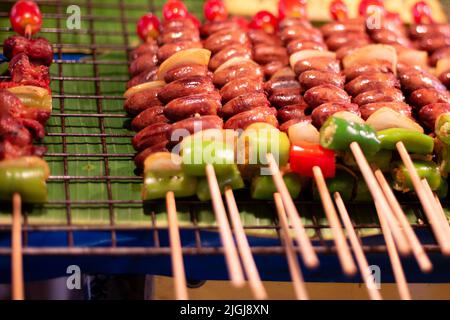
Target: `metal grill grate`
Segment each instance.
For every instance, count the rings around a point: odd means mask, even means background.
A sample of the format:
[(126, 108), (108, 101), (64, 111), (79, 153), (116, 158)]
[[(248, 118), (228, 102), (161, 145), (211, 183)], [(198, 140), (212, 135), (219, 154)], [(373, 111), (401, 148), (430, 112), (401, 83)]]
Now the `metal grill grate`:
[[(133, 30), (137, 17), (147, 10), (159, 12), (161, 4), (151, 0), (147, 3), (131, 4), (124, 0), (92, 1), (38, 1), (44, 13), (44, 27), (40, 34), (53, 42), (56, 55), (51, 71), (54, 105), (54, 111), (48, 126), (48, 133), (43, 142), (49, 149), (45, 157), (52, 167), (52, 175), (49, 179), (50, 200), (41, 208), (27, 208), (24, 213), (24, 255), (169, 255), (170, 247), (161, 244), (159, 231), (165, 229), (164, 224), (158, 223), (158, 209), (165, 203), (156, 201), (143, 204), (139, 197), (139, 190), (143, 179), (133, 173), (134, 167), (132, 160), (134, 154), (130, 142), (132, 131), (119, 127), (128, 121), (122, 106), (127, 74), (128, 54), (136, 40)], [(205, 220), (201, 210), (210, 208), (210, 204), (194, 200), (177, 200), (177, 206), (189, 217), (180, 229), (194, 232), (194, 242), (189, 246), (183, 246), (183, 253), (189, 255), (221, 254), (224, 250), (220, 247), (205, 246), (200, 232), (218, 230), (214, 224)], [(335, 247), (328, 241), (330, 232), (319, 203), (306, 200), (297, 201), (301, 214), (306, 216), (305, 227), (310, 235), (316, 237), (315, 248), (319, 253), (335, 253)], [(278, 223), (274, 214), (266, 216), (251, 215), (252, 221), (244, 221), (244, 227), (249, 233), (271, 235), (280, 243), (275, 246), (252, 246), (253, 254), (283, 254), (284, 250), (278, 234)], [(353, 217), (354, 225), (361, 235), (379, 232), (380, 228), (371, 204), (355, 204), (347, 206)], [(41, 247), (30, 246), (28, 242), (29, 233), (36, 231), (67, 231), (67, 246)], [(125, 247), (117, 245), (117, 231), (148, 230), (152, 234), (154, 246), (149, 247)], [(73, 236), (75, 231), (106, 231), (110, 233), (110, 245), (106, 247), (80, 247)], [(246, 194), (237, 194), (239, 209), (251, 208), (255, 211), (275, 212), (273, 203), (249, 200)], [(82, 9), (81, 19), (83, 26), (81, 30), (70, 30), (66, 28), (66, 6), (76, 4)], [(411, 223), (416, 230), (428, 228), (416, 202), (404, 201), (403, 205), (410, 216)], [(0, 42), (13, 33), (8, 26), (8, 10), (0, 11)], [(386, 252), (384, 244), (366, 245), (362, 248), (367, 252), (375, 253)], [(5, 210), (0, 227), (1, 232), (10, 230), (10, 224), (5, 222), (9, 216), (9, 210)], [(82, 174), (76, 166), (89, 166), (95, 164), (95, 174)], [(80, 60), (69, 57), (73, 52), (83, 52), (89, 56)], [(423, 245), (427, 251), (438, 251), (437, 245), (433, 242)], [(106, 22), (112, 23), (115, 30), (104, 30), (100, 27)], [(200, 8), (202, 1), (187, 2), (190, 8)], [(11, 248), (1, 246), (0, 255), (11, 254)], [(108, 70), (122, 69), (122, 74), (108, 74)], [(110, 84), (120, 84), (120, 88), (109, 92)], [(89, 92), (77, 91), (79, 87), (91, 87)], [(80, 183), (87, 188), (88, 192), (80, 193)], [(135, 190), (130, 194), (121, 195), (121, 190)], [(97, 198), (96, 190), (101, 190), (103, 194)], [(4, 0), (5, 4), (12, 4), (14, 0)], [(100, 218), (91, 219), (97, 213)], [(51, 21), (53, 25), (47, 26), (47, 21)], [(1, 5), (0, 10), (5, 9), (6, 5)], [(79, 74), (73, 70), (81, 70)]]

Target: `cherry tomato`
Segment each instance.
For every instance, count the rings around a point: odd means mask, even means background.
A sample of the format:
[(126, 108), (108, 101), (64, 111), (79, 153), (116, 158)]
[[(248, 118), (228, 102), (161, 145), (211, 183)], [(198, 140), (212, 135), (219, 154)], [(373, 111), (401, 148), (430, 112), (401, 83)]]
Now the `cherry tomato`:
[(148, 13), (141, 17), (137, 23), (136, 31), (139, 37), (144, 41), (145, 41), (150, 38), (156, 39), (159, 35), (160, 26), (160, 22), (157, 16), (156, 16), (151, 13)]
[(333, 19), (337, 21), (340, 21), (344, 20), (348, 18), (348, 9), (345, 3), (341, 0), (334, 0), (330, 5), (330, 13)]
[(178, 0), (169, 0), (164, 4), (163, 9), (163, 15), (165, 20), (170, 20), (179, 18), (183, 18), (187, 17), (188, 11), (185, 5), (182, 1)]
[(383, 0), (362, 0), (360, 3), (359, 8), (359, 12), (360, 16), (367, 16), (372, 14), (373, 12), (370, 11), (374, 9), (374, 7), (377, 7), (384, 10), (384, 5)]
[(14, 4), (10, 12), (10, 21), (11, 25), (15, 32), (21, 35), (25, 35), (30, 36), (36, 33), (41, 29), (42, 23), (42, 15), (38, 6), (34, 1), (24, 0), (20, 0)]
[(255, 29), (261, 29), (265, 31), (267, 33), (271, 34), (275, 33), (278, 24), (278, 20), (277, 19), (274, 15), (267, 11), (258, 11), (254, 16), (251, 21), (249, 25), (250, 28)]
[(278, 4), (278, 17), (281, 21), (282, 20), (287, 17), (307, 18), (307, 1), (305, 0), (280, 0)]
[(192, 21), (196, 27), (196, 28), (200, 28), (201, 24), (201, 23), (198, 18), (194, 15), (188, 12), (186, 17), (192, 20)]
[(412, 8), (412, 14), (416, 23), (419, 24), (429, 23), (433, 23), (434, 21), (433, 20), (430, 6), (424, 1), (417, 1)]
[(227, 10), (224, 4), (221, 0), (209, 0), (205, 2), (203, 9), (205, 18), (210, 21), (217, 21), (224, 20), (227, 18), (228, 14)]

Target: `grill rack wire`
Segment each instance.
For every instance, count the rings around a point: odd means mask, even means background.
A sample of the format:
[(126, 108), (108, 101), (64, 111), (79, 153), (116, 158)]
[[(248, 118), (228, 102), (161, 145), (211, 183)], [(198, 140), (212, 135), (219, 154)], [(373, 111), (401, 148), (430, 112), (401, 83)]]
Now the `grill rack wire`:
[[(89, 29), (71, 30), (64, 28), (64, 23), (67, 16), (64, 9), (75, 1), (42, 0), (38, 4), (54, 7), (56, 13), (43, 13), (43, 19), (50, 18), (57, 20), (57, 28), (43, 28), (39, 34), (44, 37), (49, 34), (56, 34), (57, 43), (53, 43), (55, 55), (54, 63), (57, 67), (57, 74), (52, 74), (52, 80), (58, 80), (59, 86), (53, 93), (53, 99), (59, 100), (60, 112), (52, 112), (52, 117), (60, 118), (61, 124), (60, 132), (46, 134), (62, 138), (62, 152), (50, 152), (45, 155), (47, 159), (55, 157), (62, 158), (64, 169), (63, 175), (51, 175), (48, 182), (62, 181), (65, 195), (65, 199), (51, 200), (49, 204), (65, 205), (66, 220), (65, 224), (30, 224), (27, 210), (23, 214), (23, 255), (110, 255), (115, 256), (170, 255), (170, 247), (161, 245), (159, 238), (159, 231), (168, 227), (157, 226), (155, 212), (150, 208), (162, 202), (155, 201), (142, 204), (141, 200), (124, 200), (114, 199), (111, 190), (111, 182), (116, 181), (130, 181), (141, 185), (142, 179), (138, 176), (123, 176), (111, 175), (109, 163), (114, 158), (129, 159), (129, 165), (134, 166), (132, 161), (133, 153), (112, 153), (108, 151), (106, 138), (112, 137), (131, 138), (134, 134), (117, 134), (105, 132), (104, 119), (110, 118), (129, 119), (123, 111), (122, 114), (105, 112), (103, 106), (108, 100), (124, 100), (121, 95), (112, 95), (102, 92), (101, 85), (108, 82), (127, 82), (128, 76), (103, 76), (99, 74), (99, 65), (109, 66), (128, 65), (128, 60), (101, 59), (99, 51), (106, 50), (129, 53), (133, 48), (130, 42), (130, 32), (126, 25), (137, 21), (133, 18), (127, 18), (127, 9), (157, 12), (161, 9), (161, 1), (149, 0), (147, 5), (130, 4), (125, 0), (117, 0), (117, 5), (120, 10), (120, 17), (92, 15), (92, 8), (107, 8), (114, 5), (108, 2), (96, 2), (92, 0), (78, 1), (77, 5), (88, 12), (80, 17), (89, 24)], [(223, 247), (203, 246), (200, 232), (204, 230), (217, 231), (217, 227), (213, 225), (198, 225), (197, 212), (199, 206), (207, 205), (197, 200), (177, 200), (177, 204), (188, 205), (192, 226), (180, 226), (180, 230), (192, 230), (195, 235), (195, 245), (181, 248), (184, 255), (198, 255), (223, 254)], [(322, 236), (322, 231), (330, 226), (319, 221), (313, 210), (320, 210), (320, 204), (306, 200), (299, 200), (296, 204), (309, 207), (312, 223), (304, 225), (307, 230), (314, 230), (317, 239), (314, 243), (314, 249), (320, 254), (334, 254), (336, 251), (333, 243)], [(72, 209), (74, 205), (83, 206), (108, 205), (109, 225), (81, 225), (72, 223)], [(77, 181), (99, 181), (107, 184), (107, 200), (84, 199), (80, 200), (71, 200), (70, 184)], [(143, 206), (148, 207), (150, 226), (117, 225), (115, 217), (118, 205)], [(67, 246), (43, 247), (33, 247), (28, 245), (28, 233), (36, 231), (67, 231)], [(93, 176), (70, 175), (68, 168), (68, 158), (101, 158), (104, 174)], [(117, 246), (117, 231), (145, 230), (151, 233), (154, 241), (154, 247), (127, 247)], [(85, 247), (76, 245), (73, 234), (77, 231), (110, 231), (111, 247)], [(274, 213), (272, 225), (244, 225), (245, 231), (264, 230), (275, 230), (280, 244), (277, 246), (251, 246), (251, 252), (256, 255), (284, 254), (284, 248), (278, 232), (279, 226)], [(99, 137), (102, 153), (74, 153), (68, 151), (67, 140), (71, 137)], [(66, 120), (73, 117), (94, 118), (99, 120), (99, 133), (72, 133), (66, 131)], [(66, 99), (95, 100), (97, 112), (87, 113), (73, 113), (65, 112), (65, 103)], [(84, 95), (81, 91), (77, 94), (65, 94), (64, 81), (86, 81), (94, 83), (95, 95)], [(64, 76), (64, 65), (91, 65), (94, 76)], [(428, 228), (426, 220), (419, 210), (417, 201), (401, 201), (402, 205), (412, 207), (417, 219), (412, 225), (415, 231)], [(90, 44), (62, 43), (62, 35), (69, 33), (90, 36)], [(98, 31), (93, 28), (94, 21), (119, 21), (121, 30), (111, 31)], [(111, 35), (122, 36), (124, 44), (99, 44), (96, 37), (101, 35)], [(63, 58), (63, 54), (68, 50), (80, 50), (88, 54), (92, 59), (74, 60)], [(363, 244), (363, 250), (367, 253), (386, 253), (386, 246), (382, 244), (367, 244), (360, 238)], [(275, 211), (273, 202), (252, 201), (247, 198), (238, 196), (238, 205), (269, 204)], [(359, 223), (352, 220), (354, 226), (357, 231), (364, 228), (380, 229), (379, 223)], [(440, 247), (434, 242), (422, 244), (426, 252), (438, 252)], [(10, 27), (0, 27), (0, 40), (13, 33)], [(11, 248), (0, 246), (0, 255), (11, 255)], [(361, 209), (361, 204), (348, 204), (350, 213)], [(0, 224), (0, 232), (11, 231), (11, 224)], [(8, 12), (0, 11), (0, 18), (4, 19), (9, 16)], [(4, 0), (5, 3), (14, 3), (14, 0)], [(8, 76), (0, 76), (0, 80), (4, 80)], [(301, 210), (300, 214), (306, 213)]]

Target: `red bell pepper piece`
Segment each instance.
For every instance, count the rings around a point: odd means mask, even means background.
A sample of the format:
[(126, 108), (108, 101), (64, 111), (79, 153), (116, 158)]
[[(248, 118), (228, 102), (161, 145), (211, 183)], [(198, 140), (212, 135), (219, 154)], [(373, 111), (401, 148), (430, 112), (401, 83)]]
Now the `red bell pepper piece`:
[(336, 167), (335, 162), (335, 152), (324, 148), (318, 144), (302, 143), (291, 146), (290, 153), (290, 166), (292, 171), (304, 176), (313, 177), (313, 167), (320, 167), (325, 178), (330, 178), (335, 176)]

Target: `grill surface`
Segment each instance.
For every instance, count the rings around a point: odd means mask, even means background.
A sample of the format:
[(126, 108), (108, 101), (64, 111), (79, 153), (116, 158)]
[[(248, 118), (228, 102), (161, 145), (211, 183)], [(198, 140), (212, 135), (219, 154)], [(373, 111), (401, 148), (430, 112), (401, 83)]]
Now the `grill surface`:
[[(128, 77), (127, 66), (128, 52), (138, 43), (134, 33), (135, 23), (138, 17), (148, 10), (160, 13), (161, 1), (139, 1), (129, 4), (124, 0), (92, 1), (48, 1), (39, 1), (44, 19), (44, 26), (40, 35), (49, 39), (54, 44), (55, 60), (51, 68), (54, 109), (47, 127), (48, 133), (43, 142), (48, 148), (45, 158), (49, 163), (52, 174), (49, 180), (49, 202), (41, 207), (25, 207), (23, 224), (25, 255), (109, 255), (116, 256), (129, 255), (169, 255), (170, 251), (166, 238), (160, 239), (162, 231), (166, 229), (164, 203), (156, 201), (143, 204), (140, 198), (141, 177), (135, 174), (132, 159), (134, 152), (129, 139), (134, 135), (127, 128), (128, 119), (123, 110), (123, 94)], [(184, 255), (200, 255), (223, 254), (217, 238), (213, 243), (204, 240), (205, 231), (216, 231), (209, 203), (183, 199), (177, 201), (183, 234), (192, 234), (182, 239)], [(275, 218), (273, 202), (249, 201), (248, 194), (236, 194), (245, 227), (249, 234), (269, 236), (273, 241), (266, 245), (255, 238), (250, 239), (253, 253), (259, 255), (283, 255), (284, 249), (278, 235), (278, 224)], [(309, 235), (315, 238), (314, 246), (318, 253), (328, 254), (336, 252), (333, 243), (329, 241), (331, 233), (319, 203), (305, 200), (296, 201)], [(359, 236), (378, 234), (380, 229), (372, 204), (349, 203), (348, 208)], [(425, 236), (422, 240), (425, 249), (430, 252), (438, 252), (438, 247), (427, 232), (428, 228), (416, 200), (402, 202), (414, 229)], [(117, 233), (134, 232), (151, 233), (151, 245), (134, 244), (129, 246), (119, 241)], [(14, 0), (4, 0), (0, 8), (0, 42), (13, 33), (9, 27), (8, 10)], [(69, 30), (66, 26), (66, 6), (77, 4), (81, 9), (81, 30)], [(47, 234), (63, 232), (66, 241), (49, 245), (28, 241), (34, 232)], [(0, 208), (0, 236), (9, 236), (11, 207)], [(76, 233), (103, 235), (101, 244), (86, 245), (84, 241), (78, 243)], [(368, 253), (386, 253), (386, 248), (383, 242), (364, 241), (364, 250)], [(202, 1), (186, 1), (192, 13), (200, 12)], [(7, 241), (0, 246), (0, 255), (9, 255), (11, 250)], [(80, 60), (78, 56), (80, 52), (87, 55)]]

